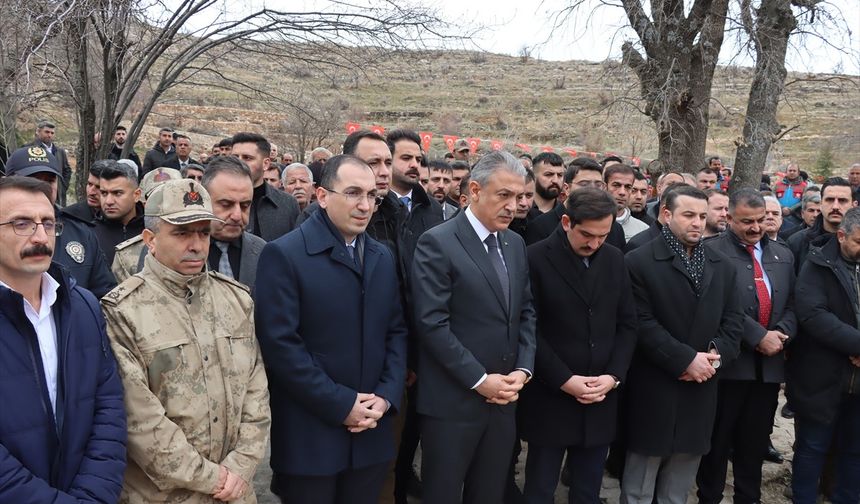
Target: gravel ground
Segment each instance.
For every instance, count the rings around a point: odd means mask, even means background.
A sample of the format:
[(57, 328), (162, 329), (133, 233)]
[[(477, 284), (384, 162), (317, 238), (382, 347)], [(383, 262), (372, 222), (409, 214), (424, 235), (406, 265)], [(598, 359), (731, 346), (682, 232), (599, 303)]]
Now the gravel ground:
[[(784, 464), (776, 464), (765, 462), (763, 469), (762, 502), (766, 504), (788, 504), (791, 500), (785, 495), (791, 480), (790, 466), (793, 453), (791, 448), (794, 438), (794, 420), (785, 420), (777, 413), (773, 434), (771, 438), (776, 448), (783, 453), (785, 460)], [(279, 499), (268, 490), (271, 477), (268, 455), (261, 464), (254, 478), (254, 482), (259, 504), (280, 504)], [(617, 480), (605, 475), (601, 492), (601, 500), (607, 504), (618, 504), (620, 489)], [(731, 504), (733, 492), (731, 470), (730, 464), (725, 495), (724, 504)], [(517, 481), (522, 487), (523, 467), (528, 446), (524, 445), (524, 449), (517, 467)], [(563, 504), (567, 502), (567, 488), (559, 485), (556, 495), (555, 504)], [(784, 396), (780, 394), (780, 409), (785, 402)], [(380, 503), (390, 503), (393, 499), (383, 498)], [(694, 492), (690, 497), (690, 502), (695, 502)], [(409, 502), (415, 504), (421, 501), (416, 499)]]

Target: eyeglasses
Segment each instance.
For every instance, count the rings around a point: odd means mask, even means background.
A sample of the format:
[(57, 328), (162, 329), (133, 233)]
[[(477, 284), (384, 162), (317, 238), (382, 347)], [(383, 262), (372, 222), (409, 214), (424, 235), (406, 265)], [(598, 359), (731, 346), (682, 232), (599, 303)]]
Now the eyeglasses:
[(326, 191), (343, 196), (352, 204), (357, 205), (364, 196), (368, 203), (377, 206), (382, 204), (384, 197), (374, 192), (363, 193), (358, 191), (348, 190), (342, 193), (329, 188), (323, 187)]
[(63, 229), (63, 223), (47, 220), (38, 222), (28, 219), (17, 219), (11, 221), (0, 223), (0, 226), (11, 225), (14, 233), (17, 235), (22, 236), (29, 237), (34, 235), (39, 225), (41, 224), (46, 234), (52, 234), (55, 236), (61, 236)]
[(581, 188), (587, 187), (592, 186), (590, 187), (595, 187), (602, 190), (606, 190), (606, 185), (603, 181), (585, 180), (581, 180), (583, 181), (576, 182), (575, 185)]

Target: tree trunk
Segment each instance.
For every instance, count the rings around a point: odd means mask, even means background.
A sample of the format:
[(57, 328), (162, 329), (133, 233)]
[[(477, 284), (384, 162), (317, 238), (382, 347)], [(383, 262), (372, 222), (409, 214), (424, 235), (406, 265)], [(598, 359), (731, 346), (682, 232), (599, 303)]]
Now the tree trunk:
[(652, 13), (649, 19), (638, 0), (621, 0), (631, 25), (638, 34), (644, 51), (644, 55), (628, 41), (622, 47), (625, 63), (636, 73), (640, 83), (640, 94), (645, 103), (645, 113), (654, 121), (658, 134), (658, 158), (663, 169), (693, 172), (703, 165), (707, 137), (712, 81), (723, 39), (729, 0), (696, 0), (688, 17), (684, 14), (684, 2), (672, 0), (651, 3)]
[(792, 12), (790, 0), (763, 0), (757, 12), (755, 32), (751, 34), (756, 48), (756, 65), (749, 95), (742, 139), (737, 145), (734, 170), (730, 190), (734, 191), (742, 187), (758, 188), (771, 145), (777, 140), (781, 127), (777, 120), (777, 111), (779, 100), (784, 90), (786, 74), (785, 61), (789, 37), (796, 26), (796, 21)]
[(78, 126), (78, 144), (76, 152), (76, 164), (74, 172), (76, 177), (75, 193), (78, 200), (84, 197), (89, 168), (96, 159), (96, 149), (93, 141), (95, 132), (96, 118), (95, 102), (90, 90), (87, 42), (87, 28), (88, 22), (86, 17), (81, 16), (72, 20), (69, 24), (69, 43), (74, 44), (71, 52), (72, 56), (72, 67), (74, 71), (74, 81), (72, 85), (77, 103), (76, 109)]

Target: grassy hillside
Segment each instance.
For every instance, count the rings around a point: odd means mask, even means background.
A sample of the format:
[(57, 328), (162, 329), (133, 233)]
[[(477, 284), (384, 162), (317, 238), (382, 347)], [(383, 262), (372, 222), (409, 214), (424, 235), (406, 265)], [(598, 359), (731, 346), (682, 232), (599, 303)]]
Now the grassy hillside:
[[(483, 138), (488, 149), (490, 139), (506, 140), (512, 150), (514, 142), (598, 152), (610, 151), (646, 159), (656, 155), (655, 133), (651, 121), (637, 110), (637, 83), (634, 76), (618, 63), (552, 62), (490, 54), (451, 51), (445, 52), (398, 52), (362, 71), (328, 75), (300, 68), (288, 74), (272, 62), (226, 63), (221, 70), (229, 76), (263, 88), (266, 92), (286, 100), (299, 95), (335, 105), (339, 123), (349, 121), (393, 127), (406, 127), (434, 132), (433, 153), (440, 156), (444, 151), (443, 134)], [(823, 75), (813, 76), (824, 81), (806, 81), (812, 76), (792, 74), (787, 78), (790, 85), (780, 107), (779, 121), (788, 127), (798, 126), (772, 148), (771, 169), (793, 158), (809, 170), (827, 145), (831, 146), (838, 172), (844, 172), (851, 163), (860, 161), (860, 123), (855, 119), (860, 108), (860, 78), (841, 79)], [(212, 86), (185, 87), (173, 89), (151, 117), (137, 150), (143, 150), (153, 143), (159, 126), (170, 125), (190, 133), (196, 145), (202, 148), (238, 130), (260, 131), (282, 146), (286, 139), (283, 121), (289, 117), (286, 107), (249, 98)], [(732, 162), (735, 140), (740, 136), (752, 69), (723, 66), (716, 72), (707, 152), (720, 155)], [(328, 143), (335, 150), (344, 135), (341, 127)], [(70, 115), (64, 123), (74, 124)]]

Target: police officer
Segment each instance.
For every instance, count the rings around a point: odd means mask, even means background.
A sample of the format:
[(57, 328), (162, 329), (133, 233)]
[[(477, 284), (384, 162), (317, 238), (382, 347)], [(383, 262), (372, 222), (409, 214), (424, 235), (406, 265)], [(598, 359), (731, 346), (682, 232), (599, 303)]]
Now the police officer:
[(93, 225), (63, 210), (56, 204), (59, 184), (61, 177), (56, 158), (50, 152), (39, 146), (21, 147), (12, 153), (7, 162), (7, 176), (26, 176), (43, 180), (51, 186), (53, 201), (57, 218), (64, 223), (64, 231), (57, 239), (53, 261), (64, 267), (76, 281), (77, 285), (90, 291), (99, 299), (117, 285), (116, 281), (99, 246)]
[(128, 464), (120, 502), (133, 503), (166, 502), (203, 503), (226, 501), (245, 503), (257, 502), (251, 484), (256, 467), (264, 455), (268, 439), (270, 416), (267, 380), (254, 331), (253, 304), (247, 287), (219, 273), (205, 271), (211, 222), (215, 219), (208, 193), (198, 182), (188, 179), (167, 181), (150, 194), (145, 211), (145, 227), (142, 238), (148, 250), (143, 270), (125, 281), (102, 299), (108, 331), (123, 380), (128, 417)]
[[(116, 245), (114, 258), (111, 268), (117, 282), (121, 283), (130, 276), (142, 270), (146, 250), (141, 233)], [(180, 171), (172, 168), (161, 167), (153, 170), (146, 174), (140, 184), (141, 194), (141, 201), (146, 205), (146, 197), (157, 187), (169, 180), (182, 179)]]

